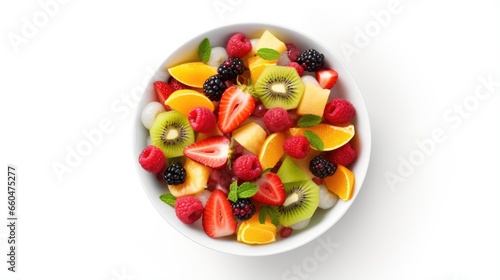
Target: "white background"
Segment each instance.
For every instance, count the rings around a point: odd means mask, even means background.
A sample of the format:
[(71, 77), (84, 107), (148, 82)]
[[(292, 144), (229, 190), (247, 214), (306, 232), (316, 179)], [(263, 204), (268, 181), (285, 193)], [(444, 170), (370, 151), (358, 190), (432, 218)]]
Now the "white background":
[[(174, 1), (58, 1), (45, 21), (41, 4), (49, 0), (2, 1), (0, 5), (0, 62), (1, 166), (5, 171), (10, 163), (18, 167), (18, 273), (7, 272), (7, 175), (4, 171), (0, 194), (0, 261), (0, 279), (170, 279), (176, 274), (178, 279), (430, 279), (436, 280), (500, 279), (500, 135), (499, 131), (500, 103), (500, 3), (496, 1), (395, 1), (396, 11), (387, 8), (391, 0), (323, 1), (268, 1), (222, 0)], [(137, 177), (131, 150), (135, 101), (129, 101), (135, 87), (179, 45), (207, 29), (238, 22), (265, 22), (284, 25), (303, 32), (329, 46), (350, 69), (364, 94), (371, 121), (373, 147), (370, 166), (362, 191), (341, 221), (319, 238), (339, 245), (320, 262), (314, 255), (318, 240), (285, 254), (258, 258), (235, 257), (207, 249), (185, 238), (160, 217), (147, 198)], [(98, 129), (101, 121), (109, 121), (113, 126), (82, 160), (59, 180), (52, 167), (54, 162), (65, 163), (67, 153), (85, 139), (84, 132)], [(437, 143), (422, 159), (417, 143), (430, 139), (435, 129), (443, 132), (444, 141)], [(491, 93), (482, 88), (482, 101), (474, 96), (475, 89), (481, 86), (480, 77), (496, 81)], [(374, 19), (383, 10), (393, 12), (383, 26)], [(410, 171), (399, 166), (413, 156), (417, 163)], [(403, 181), (390, 184), (385, 177), (390, 173), (400, 176)], [(23, 36), (28, 21), (38, 24)], [(348, 45), (357, 50), (350, 55), (342, 52)], [(463, 116), (456, 111), (466, 102)], [(113, 106), (122, 106), (123, 111), (112, 110)], [(369, 33), (363, 42), (360, 32)]]

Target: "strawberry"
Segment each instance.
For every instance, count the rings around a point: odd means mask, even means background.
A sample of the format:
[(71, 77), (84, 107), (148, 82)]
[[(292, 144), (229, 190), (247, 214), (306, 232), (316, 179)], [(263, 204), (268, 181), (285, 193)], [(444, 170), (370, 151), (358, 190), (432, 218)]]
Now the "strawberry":
[(336, 82), (338, 77), (338, 73), (334, 70), (330, 69), (321, 69), (316, 72), (316, 78), (318, 81), (321, 87), (325, 89), (330, 89), (334, 86)]
[(170, 77), (168, 81), (168, 84), (175, 90), (185, 89), (188, 88), (188, 87), (177, 80), (175, 78), (171, 77)]
[(165, 101), (175, 90), (173, 87), (165, 82), (161, 81), (157, 81), (153, 84), (155, 89), (157, 98), (159, 103), (163, 104), (167, 110), (170, 110), (169, 106), (165, 105)]
[(252, 113), (254, 109), (255, 105), (255, 101), (252, 95), (249, 94), (245, 86), (233, 85), (225, 90), (221, 98), (219, 105), (219, 110), (218, 127), (222, 133), (228, 133), (232, 131), (248, 118)]
[(271, 172), (265, 174), (255, 181), (255, 183), (258, 187), (258, 191), (252, 198), (253, 200), (269, 205), (279, 206), (283, 204), (285, 200), (286, 196), (285, 192), (284, 187), (281, 180), (277, 174)]
[(202, 223), (203, 229), (207, 235), (213, 238), (217, 238), (231, 235), (235, 233), (237, 229), (237, 224), (233, 217), (232, 207), (231, 204), (227, 198), (225, 193), (218, 189), (213, 191), (208, 200), (204, 209), (202, 219)]
[(189, 158), (197, 162), (209, 167), (214, 168), (220, 168), (224, 166), (227, 162), (231, 154), (230, 141), (229, 139), (223, 136), (213, 136), (200, 141), (196, 142), (185, 147), (184, 151), (184, 155)]

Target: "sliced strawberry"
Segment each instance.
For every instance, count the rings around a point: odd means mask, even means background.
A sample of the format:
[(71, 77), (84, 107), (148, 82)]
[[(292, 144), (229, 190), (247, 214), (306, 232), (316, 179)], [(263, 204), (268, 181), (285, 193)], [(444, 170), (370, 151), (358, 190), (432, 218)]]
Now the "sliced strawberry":
[(262, 176), (254, 182), (258, 187), (258, 191), (252, 198), (253, 200), (269, 205), (279, 206), (283, 204), (285, 200), (286, 196), (285, 190), (281, 180), (277, 174), (271, 172)]
[(161, 81), (157, 81), (153, 84), (155, 89), (157, 98), (159, 103), (163, 104), (167, 110), (170, 110), (169, 106), (165, 105), (165, 101), (175, 90), (173, 87), (165, 82)]
[(168, 81), (168, 83), (174, 90), (187, 89), (188, 87), (177, 80), (175, 78), (171, 77), (170, 77)]
[(321, 69), (316, 72), (316, 78), (318, 81), (321, 87), (325, 89), (330, 89), (334, 86), (336, 82), (338, 77), (338, 73), (334, 70), (330, 69)]
[(237, 224), (234, 219), (231, 204), (227, 198), (225, 193), (218, 189), (213, 191), (208, 200), (205, 207), (202, 218), (202, 225), (204, 230), (207, 235), (213, 238), (217, 238), (231, 235), (235, 233), (237, 229)]
[(255, 105), (255, 101), (252, 95), (251, 95), (241, 86), (235, 85), (226, 89), (223, 94), (220, 101), (219, 105), (218, 126), (221, 132), (228, 133), (232, 131), (248, 118), (252, 113), (254, 109)]
[(228, 159), (231, 154), (230, 144), (230, 140), (223, 136), (213, 136), (208, 138), (201, 141), (196, 142), (187, 146), (184, 150), (184, 155), (193, 160), (206, 166), (213, 168), (219, 168), (223, 166), (227, 163)]

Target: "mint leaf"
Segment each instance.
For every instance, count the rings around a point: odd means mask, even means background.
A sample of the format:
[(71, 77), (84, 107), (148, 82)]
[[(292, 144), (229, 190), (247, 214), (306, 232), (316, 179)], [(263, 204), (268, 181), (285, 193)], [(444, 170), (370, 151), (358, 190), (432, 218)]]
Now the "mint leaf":
[(249, 198), (256, 194), (256, 193), (258, 190), (258, 186), (255, 184), (249, 182), (245, 182), (239, 186), (238, 189), (238, 197), (241, 198)]
[(307, 131), (304, 131), (305, 136), (311, 145), (313, 147), (317, 150), (319, 151), (323, 151), (324, 147), (324, 144), (320, 137), (314, 132), (309, 130), (305, 130)]
[(199, 60), (203, 62), (207, 62), (209, 60), (211, 53), (211, 47), (210, 42), (208, 38), (204, 38), (201, 42), (198, 48), (198, 56)]
[(262, 175), (264, 175), (268, 173), (270, 173), (273, 168), (269, 168), (265, 169), (263, 172), (262, 170)]
[(259, 221), (262, 225), (263, 224), (265, 223), (267, 216), (269, 216), (271, 220), (271, 221), (275, 226), (279, 226), (280, 222), (279, 221), (279, 213), (275, 207), (269, 206), (262, 206), (259, 211), (259, 217), (258, 215)]
[(310, 114), (308, 114), (303, 116), (298, 120), (297, 125), (300, 127), (311, 127), (321, 123), (322, 119), (322, 117), (316, 115)]
[(167, 194), (163, 194), (159, 197), (160, 199), (161, 200), (167, 204), (173, 207), (175, 206), (176, 197), (174, 196), (170, 193), (165, 193)]
[(260, 224), (264, 224), (266, 220), (267, 214), (267, 206), (262, 206), (259, 211), (258, 219), (259, 219)]
[(274, 49), (268, 48), (261, 48), (257, 50), (257, 55), (262, 58), (266, 60), (272, 60), (277, 59), (280, 57), (280, 53)]
[(237, 181), (233, 181), (235, 182), (231, 183), (230, 188), (228, 195), (228, 200), (233, 201), (231, 202), (236, 202), (238, 199), (238, 188)]

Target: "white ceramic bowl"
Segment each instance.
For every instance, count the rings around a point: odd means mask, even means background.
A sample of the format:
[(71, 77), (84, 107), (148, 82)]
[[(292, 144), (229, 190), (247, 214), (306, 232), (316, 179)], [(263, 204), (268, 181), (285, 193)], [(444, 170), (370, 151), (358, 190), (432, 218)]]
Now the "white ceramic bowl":
[(212, 46), (224, 46), (230, 36), (237, 32), (242, 32), (250, 38), (259, 37), (265, 29), (269, 30), (278, 38), (285, 42), (293, 42), (299, 50), (314, 48), (325, 55), (326, 66), (334, 69), (340, 74), (337, 82), (331, 93), (331, 97), (342, 97), (350, 101), (356, 109), (356, 116), (353, 121), (356, 131), (354, 142), (358, 157), (350, 167), (355, 175), (355, 182), (354, 193), (351, 199), (347, 202), (339, 200), (333, 208), (326, 210), (318, 209), (311, 220), (310, 224), (304, 229), (295, 232), (289, 237), (270, 244), (253, 246), (237, 242), (235, 235), (229, 238), (213, 239), (207, 236), (204, 232), (201, 225), (201, 219), (193, 225), (186, 225), (179, 221), (172, 207), (159, 200), (160, 195), (166, 192), (166, 186), (161, 184), (155, 176), (143, 170), (135, 159), (135, 162), (140, 180), (147, 195), (154, 206), (169, 224), (179, 232), (196, 243), (220, 252), (245, 256), (260, 256), (276, 254), (288, 251), (310, 242), (332, 227), (340, 219), (353, 203), (361, 189), (368, 168), (371, 148), (371, 134), (367, 110), (361, 93), (354, 79), (348, 70), (327, 47), (321, 45), (320, 40), (315, 40), (305, 35), (284, 27), (274, 25), (250, 24), (238, 24), (221, 27), (204, 32), (183, 44), (167, 57), (165, 61), (150, 81), (138, 106), (134, 121), (133, 152), (136, 159), (146, 146), (146, 140), (149, 134), (141, 122), (141, 114), (142, 110), (148, 102), (155, 100), (153, 83), (158, 80), (167, 80), (168, 76), (167, 68), (180, 63), (197, 60), (197, 48), (200, 42), (206, 37), (210, 39)]

